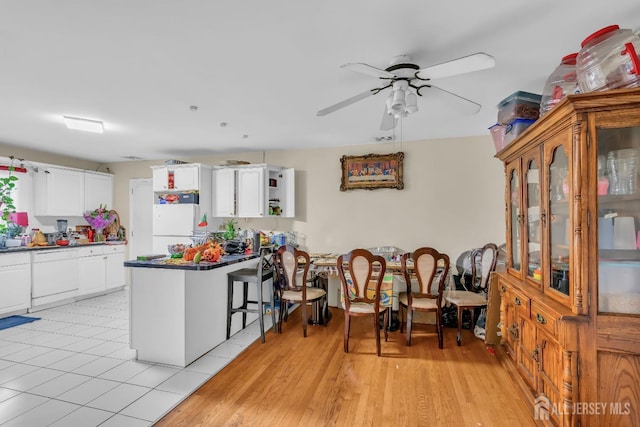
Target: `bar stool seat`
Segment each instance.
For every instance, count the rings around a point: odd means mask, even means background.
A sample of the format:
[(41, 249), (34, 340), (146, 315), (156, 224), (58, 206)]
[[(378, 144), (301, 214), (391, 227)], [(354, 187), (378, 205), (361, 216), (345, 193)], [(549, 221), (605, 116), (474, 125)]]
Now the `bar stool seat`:
[[(227, 328), (226, 339), (230, 338), (232, 315), (236, 313), (242, 313), (242, 329), (246, 328), (246, 323), (247, 313), (256, 313), (260, 324), (261, 342), (265, 343), (264, 317), (263, 316), (265, 303), (271, 304), (271, 313), (273, 330), (276, 331), (275, 312), (275, 308), (273, 302), (273, 285), (270, 286), (271, 292), (271, 296), (269, 300), (265, 301), (263, 295), (263, 283), (274, 278), (274, 272), (270, 257), (266, 257), (264, 252), (262, 252), (258, 264), (256, 268), (244, 268), (228, 273), (228, 293), (227, 316)], [(238, 307), (233, 307), (234, 282), (242, 282), (242, 304)], [(256, 285), (257, 289), (257, 300), (248, 300), (248, 289), (249, 283)], [(256, 305), (256, 308), (248, 308), (249, 304)]]

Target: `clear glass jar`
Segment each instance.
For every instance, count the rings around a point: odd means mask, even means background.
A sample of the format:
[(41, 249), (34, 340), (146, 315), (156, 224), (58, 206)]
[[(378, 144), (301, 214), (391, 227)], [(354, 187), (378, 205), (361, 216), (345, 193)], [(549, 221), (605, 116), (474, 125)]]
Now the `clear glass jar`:
[(586, 92), (606, 90), (618, 88), (640, 87), (640, 59), (637, 55), (640, 51), (640, 37), (629, 29), (620, 29), (618, 25), (613, 25), (604, 28), (592, 34), (582, 42), (582, 47), (576, 58), (576, 69), (578, 82), (581, 92)]
[(580, 89), (577, 81), (576, 68), (576, 58), (579, 53), (572, 53), (562, 58), (561, 62), (549, 76), (545, 84), (542, 95), (540, 106), (540, 118), (549, 111), (567, 95), (579, 93)]

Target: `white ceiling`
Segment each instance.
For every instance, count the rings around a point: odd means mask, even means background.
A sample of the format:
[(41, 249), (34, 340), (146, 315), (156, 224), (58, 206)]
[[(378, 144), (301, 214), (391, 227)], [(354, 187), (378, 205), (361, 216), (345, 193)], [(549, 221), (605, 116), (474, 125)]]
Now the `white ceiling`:
[[(423, 0), (327, 0), (312, 2), (296, 0), (174, 0), (4, 0), (0, 6), (0, 142), (102, 162), (125, 161), (126, 155), (149, 159), (174, 159), (231, 152), (369, 144), (382, 135), (405, 141), (488, 134), (487, 127), (496, 122), (496, 103), (517, 90), (541, 93), (545, 80), (565, 54), (578, 51), (582, 40), (596, 30), (613, 23), (633, 30), (640, 28), (640, 2), (636, 0), (597, 1), (593, 0), (484, 1), (462, 0), (436, 3)], [(419, 66), (425, 67), (481, 51), (495, 56), (496, 68), (434, 81), (439, 87), (476, 101), (484, 106), (479, 113), (468, 115), (427, 94), (419, 99), (420, 111), (403, 120), (395, 132), (379, 130), (386, 93), (373, 96), (324, 117), (316, 117), (316, 111), (379, 85), (378, 79), (340, 68), (341, 63), (362, 62), (385, 69), (393, 55), (410, 54)], [(65, 129), (61, 116), (72, 115), (105, 121), (105, 134), (93, 134)]]

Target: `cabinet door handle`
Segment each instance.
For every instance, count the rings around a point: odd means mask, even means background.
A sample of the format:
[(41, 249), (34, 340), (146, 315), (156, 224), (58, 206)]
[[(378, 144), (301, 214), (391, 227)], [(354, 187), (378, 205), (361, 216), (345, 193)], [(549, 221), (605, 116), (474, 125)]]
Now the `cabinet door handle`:
[(521, 300), (517, 297), (514, 298), (514, 303), (517, 305), (521, 305)]
[(503, 293), (506, 292), (506, 288), (503, 284), (501, 287), (501, 290)]
[(536, 319), (538, 323), (542, 324), (546, 324), (546, 320), (544, 316), (543, 317), (540, 313), (536, 313)]
[(542, 212), (544, 213), (541, 213), (541, 219), (542, 223), (546, 225), (546, 213)]
[(512, 326), (513, 327), (509, 329), (509, 332), (513, 338), (513, 339), (517, 340), (519, 335), (517, 325), (515, 322)]
[(532, 358), (537, 362), (538, 362), (539, 348), (537, 344), (536, 347), (533, 352), (532, 354)]

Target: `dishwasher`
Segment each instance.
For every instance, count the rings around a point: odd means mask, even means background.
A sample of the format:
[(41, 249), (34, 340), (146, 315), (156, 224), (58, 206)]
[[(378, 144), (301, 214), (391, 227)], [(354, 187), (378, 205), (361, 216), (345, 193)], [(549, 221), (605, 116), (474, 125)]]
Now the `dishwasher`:
[[(79, 262), (77, 249), (57, 249), (55, 250), (39, 250), (33, 252), (32, 265), (32, 296), (34, 302), (47, 303), (60, 297), (66, 298), (76, 296), (79, 285)], [(51, 298), (46, 298), (55, 295), (59, 297)]]

